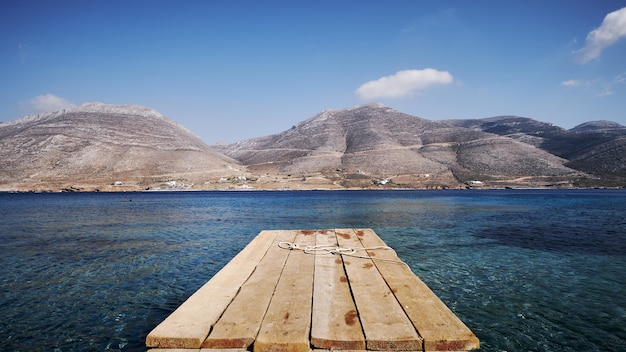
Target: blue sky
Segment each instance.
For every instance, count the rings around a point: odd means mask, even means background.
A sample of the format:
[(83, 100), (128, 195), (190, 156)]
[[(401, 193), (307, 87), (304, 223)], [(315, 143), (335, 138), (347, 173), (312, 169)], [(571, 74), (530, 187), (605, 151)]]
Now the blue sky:
[(590, 120), (611, 120), (626, 125), (626, 0), (434, 1), (115, 1), (42, 1), (4, 0), (0, 2), (0, 121), (8, 121), (41, 111), (51, 111), (95, 101), (111, 104), (136, 104), (148, 106), (181, 123), (209, 144), (225, 141), (230, 142), (277, 133), (325, 109), (339, 109), (378, 101), (400, 111), (430, 119), (479, 118), (503, 115), (522, 115), (568, 128)]

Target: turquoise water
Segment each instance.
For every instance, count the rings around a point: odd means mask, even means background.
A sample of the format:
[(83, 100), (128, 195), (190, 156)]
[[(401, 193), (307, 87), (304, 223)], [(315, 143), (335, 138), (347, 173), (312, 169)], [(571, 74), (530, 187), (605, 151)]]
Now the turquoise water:
[(625, 351), (626, 343), (626, 191), (596, 190), (504, 190), (500, 191), (356, 191), (122, 193), (66, 194), (0, 194), (0, 350), (7, 351), (142, 351), (145, 335), (224, 265), (262, 229), (372, 227), (479, 337), (483, 351)]

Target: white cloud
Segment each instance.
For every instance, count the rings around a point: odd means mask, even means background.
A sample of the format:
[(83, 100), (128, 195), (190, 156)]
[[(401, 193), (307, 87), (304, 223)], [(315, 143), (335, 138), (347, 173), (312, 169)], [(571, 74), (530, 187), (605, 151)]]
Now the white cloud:
[(588, 91), (595, 92), (595, 96), (600, 97), (609, 96), (614, 94), (614, 89), (621, 85), (626, 84), (626, 72), (615, 76), (612, 80), (608, 81), (604, 79), (599, 78), (591, 80), (567, 80), (560, 82), (561, 86), (568, 88), (583, 88)]
[(64, 99), (59, 97), (52, 94), (48, 94), (44, 95), (41, 95), (34, 98), (23, 104), (24, 109), (28, 111), (37, 113), (42, 112), (49, 112), (76, 107), (76, 105)]
[(609, 96), (613, 94), (613, 90), (612, 87), (613, 86), (607, 85), (596, 95), (599, 97)]
[(583, 84), (581, 81), (577, 80), (568, 80), (561, 82), (561, 84), (562, 86), (571, 87), (579, 86)]
[(583, 87), (588, 88), (598, 82), (596, 82), (588, 80), (566, 80), (561, 82), (561, 85), (565, 87), (571, 88), (576, 87)]
[(399, 71), (392, 75), (383, 77), (376, 80), (370, 81), (362, 85), (356, 90), (356, 94), (361, 98), (367, 100), (381, 98), (398, 98), (408, 96), (416, 92), (435, 85), (449, 84), (453, 82), (453, 77), (448, 71), (440, 71), (430, 68), (419, 70), (407, 70)]
[(576, 52), (581, 63), (587, 63), (599, 57), (604, 49), (626, 36), (626, 6), (620, 9), (606, 15), (601, 25), (592, 31), (587, 36), (585, 46)]
[(613, 83), (616, 84), (622, 84), (626, 83), (626, 73), (622, 73), (624, 74), (616, 75), (618, 76), (614, 77)]
[(608, 96), (613, 94), (615, 89), (617, 89), (619, 85), (625, 84), (626, 82), (626, 74), (622, 74), (615, 76), (611, 82), (603, 82), (603, 89), (599, 94), (598, 92), (598, 96)]

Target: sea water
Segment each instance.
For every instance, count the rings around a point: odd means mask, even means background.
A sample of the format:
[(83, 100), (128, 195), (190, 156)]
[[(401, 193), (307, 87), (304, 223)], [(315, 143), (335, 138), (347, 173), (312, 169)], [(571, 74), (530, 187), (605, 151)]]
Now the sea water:
[(144, 351), (145, 335), (218, 271), (263, 229), (373, 228), (432, 290), (455, 312), (481, 340), (481, 351), (626, 351), (626, 190), (475, 190), (469, 191), (288, 191), (19, 194), (0, 194), (0, 351)]

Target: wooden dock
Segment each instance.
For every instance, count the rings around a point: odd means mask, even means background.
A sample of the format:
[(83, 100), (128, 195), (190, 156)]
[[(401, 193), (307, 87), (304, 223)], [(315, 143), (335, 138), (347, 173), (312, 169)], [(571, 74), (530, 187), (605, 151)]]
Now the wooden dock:
[(219, 350), (260, 352), (328, 350), (443, 351), (466, 351), (480, 348), (478, 339), (412, 271), (397, 256), (371, 229), (336, 229), (332, 230), (287, 230), (263, 231), (220, 271), (151, 332), (146, 337), (146, 346), (155, 352), (190, 350), (215, 352)]

